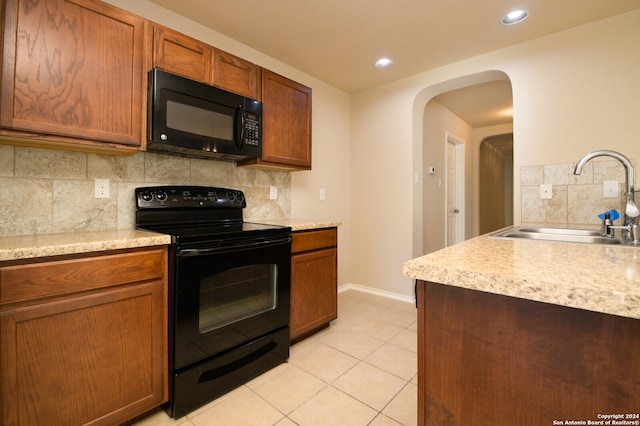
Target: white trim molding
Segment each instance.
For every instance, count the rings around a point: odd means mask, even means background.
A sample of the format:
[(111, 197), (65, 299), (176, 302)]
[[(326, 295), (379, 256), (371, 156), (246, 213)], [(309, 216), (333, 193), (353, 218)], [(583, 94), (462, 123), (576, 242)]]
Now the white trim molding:
[(388, 298), (408, 303), (415, 304), (415, 298), (411, 296), (408, 296), (396, 293), (378, 289), (357, 284), (351, 283), (346, 283), (338, 286), (338, 294), (349, 290), (353, 290), (371, 294)]

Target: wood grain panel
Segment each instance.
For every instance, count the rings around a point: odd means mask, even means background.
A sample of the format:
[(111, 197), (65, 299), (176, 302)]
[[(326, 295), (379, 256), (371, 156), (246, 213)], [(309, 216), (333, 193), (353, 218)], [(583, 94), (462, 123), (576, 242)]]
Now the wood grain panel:
[(311, 250), (337, 246), (337, 228), (330, 228), (328, 229), (294, 232), (292, 235), (292, 252), (297, 253)]
[(154, 51), (153, 66), (178, 75), (194, 80), (208, 84), (213, 84), (213, 48), (207, 44), (178, 32), (156, 24), (154, 27)]
[(312, 104), (311, 89), (301, 84), (267, 70), (262, 70), (262, 98), (264, 105), (263, 115), (264, 131), (262, 161), (298, 167), (300, 169), (311, 169), (312, 159), (311, 134)]
[(42, 0), (38, 1), (6, 0), (5, 33), (2, 76), (3, 85), (0, 124), (10, 129), (109, 142), (140, 147), (145, 121), (142, 112), (143, 100), (146, 92), (143, 48), (145, 20), (104, 3), (87, 0)]
[(552, 425), (554, 420), (597, 420), (598, 413), (637, 413), (640, 406), (640, 362), (640, 321), (632, 319), (437, 284), (420, 282), (418, 286), (419, 318), (418, 396), (420, 425), (467, 425), (484, 426), (507, 425)]
[(258, 93), (259, 71), (258, 67), (254, 64), (226, 52), (216, 49), (214, 56), (214, 85), (224, 89), (250, 98), (260, 100)]
[(330, 249), (298, 254), (292, 258), (292, 286), (291, 315), (290, 328), (292, 341), (309, 332), (324, 326), (337, 317), (337, 249)]
[(0, 355), (2, 362), (2, 424), (46, 425), (93, 424), (116, 424), (161, 404), (166, 398), (166, 324), (165, 287), (162, 280), (148, 283), (19, 309), (0, 314), (2, 331)]
[(146, 280), (155, 279), (163, 276), (165, 267), (164, 249), (135, 251), (118, 254), (58, 260), (49, 262), (13, 265), (0, 267), (0, 304), (35, 299), (47, 296), (53, 296)]

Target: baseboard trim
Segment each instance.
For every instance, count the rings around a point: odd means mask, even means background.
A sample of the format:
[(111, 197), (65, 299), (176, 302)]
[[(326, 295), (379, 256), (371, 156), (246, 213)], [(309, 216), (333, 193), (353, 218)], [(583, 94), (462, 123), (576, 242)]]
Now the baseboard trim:
[(346, 283), (338, 286), (338, 294), (349, 290), (353, 290), (371, 294), (388, 298), (408, 303), (414, 304), (415, 302), (414, 297), (378, 289), (352, 283)]

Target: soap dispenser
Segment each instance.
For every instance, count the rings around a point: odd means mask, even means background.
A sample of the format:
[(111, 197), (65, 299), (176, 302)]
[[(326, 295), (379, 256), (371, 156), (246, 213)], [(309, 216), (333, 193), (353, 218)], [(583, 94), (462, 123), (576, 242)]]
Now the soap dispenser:
[(605, 237), (608, 237), (613, 238), (614, 236), (614, 229), (610, 227), (612, 226), (611, 214), (608, 212), (604, 214), (604, 219), (602, 220), (601, 229), (601, 235)]

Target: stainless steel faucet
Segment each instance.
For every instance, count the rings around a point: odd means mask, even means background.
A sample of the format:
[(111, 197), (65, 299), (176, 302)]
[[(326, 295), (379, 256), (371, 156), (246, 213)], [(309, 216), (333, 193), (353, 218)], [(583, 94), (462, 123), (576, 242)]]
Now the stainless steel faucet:
[(580, 159), (575, 168), (574, 175), (580, 175), (585, 164), (590, 160), (599, 156), (607, 156), (618, 160), (625, 167), (626, 191), (626, 200), (623, 217), (623, 227), (618, 227), (612, 226), (609, 228), (616, 228), (625, 230), (625, 238), (638, 244), (639, 236), (637, 219), (640, 215), (640, 211), (635, 203), (634, 189), (635, 177), (635, 173), (634, 168), (629, 159), (625, 156), (615, 151), (605, 150), (599, 150), (588, 153)]

